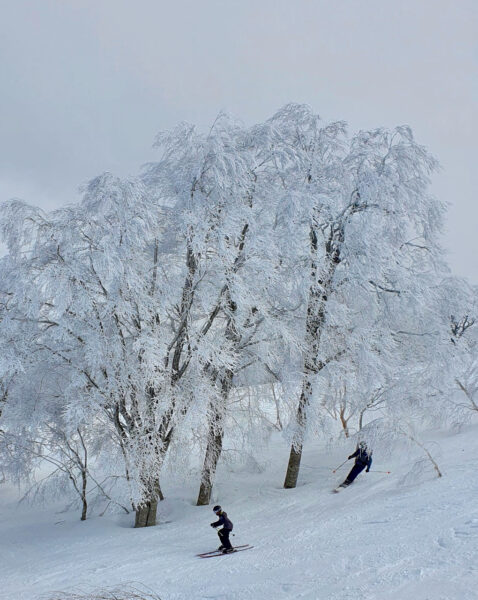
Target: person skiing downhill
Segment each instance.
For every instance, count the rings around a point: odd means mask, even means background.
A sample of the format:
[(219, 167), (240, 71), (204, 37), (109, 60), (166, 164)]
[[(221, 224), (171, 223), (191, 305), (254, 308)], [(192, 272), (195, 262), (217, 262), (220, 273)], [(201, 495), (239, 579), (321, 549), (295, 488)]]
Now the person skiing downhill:
[(226, 512), (222, 510), (221, 506), (217, 505), (212, 508), (214, 512), (219, 519), (209, 525), (214, 528), (223, 526), (221, 530), (220, 528), (217, 532), (221, 542), (221, 544), (218, 549), (224, 553), (229, 553), (234, 551), (234, 550), (229, 539), (229, 536), (233, 528), (233, 524), (227, 516)]
[(368, 448), (366, 442), (362, 441), (358, 444), (354, 453), (348, 456), (348, 460), (355, 458), (355, 463), (351, 470), (342, 484), (337, 487), (343, 488), (348, 487), (365, 468), (368, 473), (372, 464), (372, 452)]

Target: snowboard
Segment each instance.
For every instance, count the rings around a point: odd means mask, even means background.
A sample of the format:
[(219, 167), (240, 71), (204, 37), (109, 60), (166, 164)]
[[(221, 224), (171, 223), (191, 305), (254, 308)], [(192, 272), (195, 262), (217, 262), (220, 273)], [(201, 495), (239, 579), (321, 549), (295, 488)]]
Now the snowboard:
[(211, 552), (202, 553), (195, 555), (201, 558), (209, 558), (217, 556), (228, 556), (226, 555), (246, 550), (253, 548), (254, 547), (248, 544), (246, 544), (244, 545), (235, 546), (233, 552), (227, 554), (223, 554), (223, 552), (218, 550), (210, 551)]

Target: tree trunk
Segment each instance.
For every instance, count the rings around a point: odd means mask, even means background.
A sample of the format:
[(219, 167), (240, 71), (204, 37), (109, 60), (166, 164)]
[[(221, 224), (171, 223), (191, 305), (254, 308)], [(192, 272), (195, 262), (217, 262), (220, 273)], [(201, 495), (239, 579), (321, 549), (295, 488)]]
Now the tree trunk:
[(224, 426), (227, 402), (232, 383), (233, 373), (229, 369), (223, 378), (221, 386), (221, 396), (219, 402), (211, 403), (211, 411), (210, 415), (208, 440), (201, 478), (201, 482), (197, 502), (198, 506), (209, 504), (211, 496), (217, 465), (222, 451), (224, 432)]
[(300, 465), (303, 447), (301, 443), (296, 449), (293, 444), (291, 447), (289, 460), (285, 479), (284, 484), (284, 488), (288, 489), (297, 487), (296, 486), (300, 469)]
[(311, 383), (306, 376), (300, 398), (296, 418), (297, 429), (291, 447), (289, 460), (284, 483), (284, 488), (288, 489), (296, 487), (300, 469), (300, 464), (302, 455), (304, 434), (306, 422), (306, 408), (312, 388)]
[(136, 508), (135, 517), (135, 528), (145, 527), (152, 526), (156, 525), (158, 498), (153, 498), (152, 500), (146, 501), (142, 504)]
[(362, 430), (363, 426), (363, 421), (364, 415), (366, 411), (366, 408), (364, 408), (364, 409), (360, 411), (358, 426), (359, 433)]
[(223, 436), (223, 429), (222, 425), (223, 417), (217, 411), (210, 424), (208, 442), (202, 471), (200, 488), (197, 501), (197, 506), (208, 505), (210, 501), (217, 464), (222, 450)]
[(284, 488), (292, 488), (296, 487), (300, 466), (306, 421), (306, 412), (312, 392), (312, 377), (318, 373), (326, 364), (319, 359), (320, 342), (325, 320), (326, 303), (331, 292), (332, 283), (337, 264), (340, 262), (340, 245), (343, 240), (343, 228), (334, 224), (330, 229), (329, 237), (325, 247), (326, 255), (325, 267), (320, 278), (318, 275), (317, 257), (318, 243), (317, 234), (312, 224), (310, 228), (310, 283), (306, 322), (305, 345), (306, 349), (305, 354), (303, 384), (296, 416), (296, 423), (297, 429), (293, 440), (284, 484)]
[(86, 495), (87, 479), (87, 474), (85, 469), (83, 469), (82, 472), (82, 491), (81, 495), (82, 501), (82, 512), (81, 519), (82, 521), (86, 520), (87, 512), (87, 499)]
[(341, 423), (345, 436), (348, 440), (349, 437), (348, 420), (348, 419), (345, 418), (345, 407), (341, 407), (340, 410), (339, 415)]
[(158, 501), (163, 500), (164, 498), (158, 481), (154, 486), (154, 490), (149, 494), (149, 498), (135, 507), (135, 528), (154, 526), (157, 524), (157, 511)]

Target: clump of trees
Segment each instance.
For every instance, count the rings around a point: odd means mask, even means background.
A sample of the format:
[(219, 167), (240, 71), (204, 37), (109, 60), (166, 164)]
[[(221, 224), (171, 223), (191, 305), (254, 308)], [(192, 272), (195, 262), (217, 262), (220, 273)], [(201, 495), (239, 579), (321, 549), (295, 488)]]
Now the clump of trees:
[(445, 208), (428, 193), (429, 178), (438, 165), (405, 126), (350, 134), (343, 122), (324, 124), (308, 106), (287, 105), (265, 122), (248, 128), (221, 113), (206, 134), (185, 123), (156, 137), (160, 160), (147, 166), (137, 177), (124, 180), (105, 173), (87, 184), (81, 203), (48, 213), (17, 200), (0, 205), (0, 231), (9, 251), (0, 264), (0, 466), (6, 477), (29, 481), (42, 461), (52, 465), (45, 479), (32, 481), (32, 494), (69, 489), (81, 505), (84, 520), (93, 502), (135, 513), (136, 527), (156, 524), (158, 502), (163, 498), (162, 471), (173, 444), (188, 444), (191, 453), (202, 453), (197, 504), (209, 504), (226, 434), (248, 442), (262, 429), (276, 426), (291, 444), (284, 487), (295, 487), (307, 433), (321, 431), (327, 419), (338, 420), (346, 437), (380, 414), (397, 431), (408, 414), (425, 420), (467, 409), (477, 411), (476, 290), (448, 274), (438, 240)]

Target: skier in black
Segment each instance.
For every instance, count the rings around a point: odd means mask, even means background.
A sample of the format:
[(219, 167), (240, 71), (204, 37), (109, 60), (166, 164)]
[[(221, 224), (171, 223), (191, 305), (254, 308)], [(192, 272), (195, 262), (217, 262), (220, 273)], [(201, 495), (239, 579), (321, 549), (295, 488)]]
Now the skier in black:
[(222, 510), (221, 506), (217, 505), (212, 509), (218, 518), (216, 522), (209, 524), (214, 528), (222, 526), (222, 528), (217, 532), (221, 542), (221, 544), (218, 549), (225, 553), (229, 553), (234, 551), (234, 550), (229, 539), (229, 536), (233, 528), (233, 524), (227, 516), (227, 513)]
[(344, 488), (350, 485), (361, 472), (366, 468), (366, 472), (369, 472), (372, 462), (372, 451), (368, 450), (366, 442), (362, 441), (357, 445), (356, 451), (348, 457), (348, 460), (355, 458), (355, 463), (347, 477), (339, 487)]

